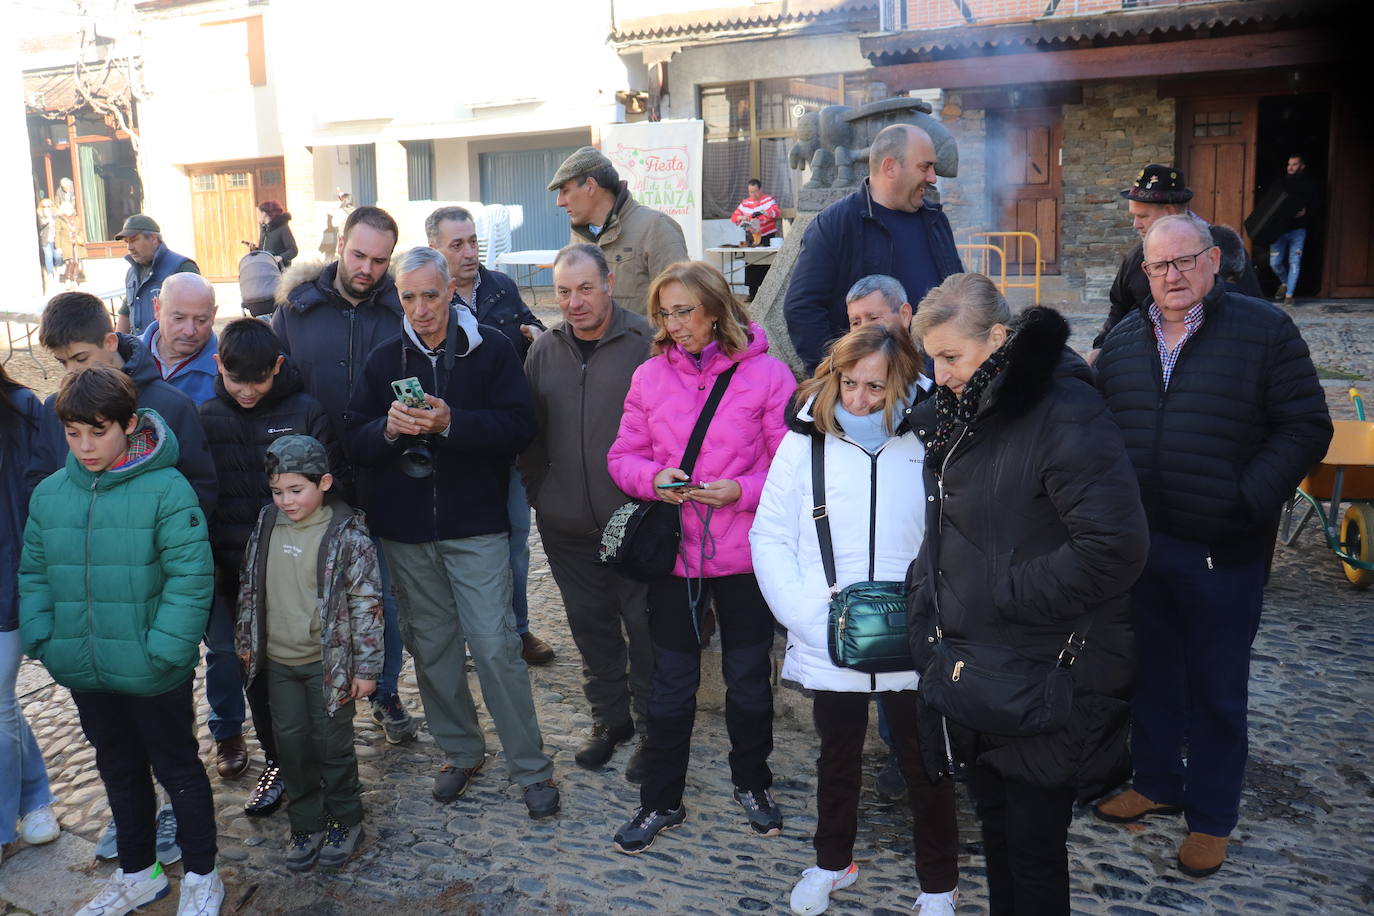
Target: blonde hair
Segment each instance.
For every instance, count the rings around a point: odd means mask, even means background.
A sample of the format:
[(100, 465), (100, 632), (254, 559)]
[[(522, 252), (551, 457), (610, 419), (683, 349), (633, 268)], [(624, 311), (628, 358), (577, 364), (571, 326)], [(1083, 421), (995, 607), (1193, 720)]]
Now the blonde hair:
[(886, 432), (893, 433), (897, 424), (896, 415), (912, 384), (920, 374), (922, 362), (911, 336), (903, 330), (893, 330), (881, 323), (873, 322), (851, 331), (834, 342), (827, 357), (818, 366), (815, 377), (801, 383), (797, 397), (799, 404), (814, 396), (811, 412), (816, 429), (825, 434), (838, 434), (840, 430), (835, 418), (836, 405), (841, 401), (841, 375), (864, 358), (874, 353), (882, 353), (887, 359), (886, 384), (883, 407)]
[(931, 330), (952, 320), (956, 322), (961, 332), (970, 338), (985, 340), (995, 325), (1001, 324), (1010, 331), (1011, 311), (1003, 295), (988, 277), (979, 273), (957, 273), (949, 276), (938, 286), (930, 290), (919, 304), (912, 325), (912, 337), (921, 341)]
[(728, 356), (743, 352), (749, 345), (748, 331), (750, 320), (746, 311), (731, 291), (728, 283), (719, 270), (702, 261), (683, 261), (668, 266), (654, 280), (648, 293), (648, 318), (655, 332), (650, 348), (651, 355), (657, 355), (672, 347), (673, 341), (660, 315), (660, 301), (663, 288), (670, 283), (680, 282), (712, 321), (712, 337)]

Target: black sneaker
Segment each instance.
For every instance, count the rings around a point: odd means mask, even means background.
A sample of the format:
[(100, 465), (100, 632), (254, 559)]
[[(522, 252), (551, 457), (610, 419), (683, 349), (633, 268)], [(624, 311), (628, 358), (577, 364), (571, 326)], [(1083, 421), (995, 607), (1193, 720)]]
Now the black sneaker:
[(473, 778), (481, 769), (485, 762), (485, 758), (475, 766), (466, 768), (459, 768), (449, 763), (445, 763), (436, 775), (432, 792), (434, 798), (443, 803), (454, 801), (465, 793)]
[(642, 784), (647, 777), (645, 758), (645, 748), (648, 738), (641, 737), (637, 742), (626, 766), (624, 774), (627, 781), (637, 785)]
[(321, 868), (338, 868), (345, 864), (353, 855), (358, 844), (361, 840), (364, 832), (362, 822), (349, 829), (331, 816), (328, 817), (323, 844), (319, 852), (318, 861)]
[(776, 836), (781, 833), (782, 821), (780, 810), (766, 789), (756, 792), (734, 788), (733, 797), (743, 808), (746, 814), (749, 826), (753, 833), (760, 836)]
[(270, 816), (280, 805), (284, 796), (284, 782), (280, 774), (280, 768), (275, 762), (268, 760), (260, 777), (245, 803), (244, 810), (247, 815), (257, 817)]
[(901, 769), (899, 759), (895, 751), (891, 750), (875, 778), (875, 787), (878, 794), (887, 801), (900, 801), (907, 796), (907, 785)]
[(317, 832), (300, 831), (291, 833), (286, 849), (285, 864), (288, 869), (295, 871), (305, 871), (312, 867), (319, 857), (321, 849), (326, 837), (326, 831), (322, 830)]
[(617, 831), (613, 840), (615, 848), (622, 853), (631, 854), (638, 854), (648, 849), (653, 843), (660, 831), (671, 829), (680, 825), (685, 821), (685, 805), (680, 804), (674, 809), (661, 812), (640, 807), (631, 819)]
[(578, 766), (588, 769), (599, 769), (609, 761), (617, 746), (631, 739), (635, 733), (634, 722), (628, 720), (621, 725), (612, 727), (600, 722), (594, 723), (589, 739), (575, 755), (574, 760)]
[(372, 719), (383, 727), (385, 739), (390, 744), (398, 745), (415, 738), (419, 726), (406, 710), (397, 693), (388, 694), (375, 694), (372, 699)]

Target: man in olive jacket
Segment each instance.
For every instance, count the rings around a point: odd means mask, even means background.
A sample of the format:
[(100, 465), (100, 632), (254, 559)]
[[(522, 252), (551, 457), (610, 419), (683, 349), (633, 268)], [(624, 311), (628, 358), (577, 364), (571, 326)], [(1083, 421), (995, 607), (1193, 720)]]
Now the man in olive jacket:
[(616, 278), (613, 296), (616, 305), (641, 315), (646, 314), (648, 292), (653, 279), (669, 265), (689, 259), (682, 230), (672, 218), (661, 212), (641, 205), (635, 201), (610, 160), (594, 147), (587, 146), (577, 150), (562, 163), (548, 186), (548, 190), (557, 192), (556, 205), (567, 210), (571, 223), (572, 234), (570, 244), (587, 242), (601, 249)]
[[(618, 745), (635, 735), (635, 719), (644, 724), (652, 685), (653, 649), (648, 626), (646, 585), (629, 580), (597, 562), (601, 531), (611, 514), (628, 499), (610, 479), (605, 458), (616, 437), (624, 403), (634, 371), (647, 357), (652, 334), (647, 320), (613, 303), (614, 278), (600, 249), (590, 244), (573, 244), (560, 251), (554, 264), (554, 288), (564, 321), (535, 341), (524, 364), (535, 404), (538, 434), (519, 460), (550, 567), (563, 598), (572, 634), (583, 660), (584, 690), (595, 720), (590, 738), (574, 757), (579, 766), (595, 769), (605, 765)], [(626, 769), (626, 778), (638, 782), (638, 749)]]

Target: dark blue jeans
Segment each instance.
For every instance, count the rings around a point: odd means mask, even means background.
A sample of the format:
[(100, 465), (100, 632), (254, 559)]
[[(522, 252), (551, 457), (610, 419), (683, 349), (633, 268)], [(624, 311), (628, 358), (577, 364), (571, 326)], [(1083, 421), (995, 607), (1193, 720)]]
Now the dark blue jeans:
[(245, 715), (245, 705), (241, 666), (235, 650), (234, 639), (235, 604), (238, 594), (227, 595), (216, 592), (205, 631), (206, 663), (205, 684), (206, 696), (210, 709), (208, 724), (212, 737), (219, 741), (241, 734)]
[(1247, 723), (1250, 649), (1260, 621), (1267, 558), (1263, 553), (1239, 565), (1208, 568), (1208, 548), (1153, 532), (1148, 565), (1131, 593), (1138, 665), (1133, 711), (1132, 757), (1135, 789), (1157, 803), (1184, 806), (1189, 830), (1217, 836), (1228, 836), (1236, 825), (1248, 748)]
[(373, 542), (376, 548), (383, 595), (384, 653), (382, 674), (378, 680), (373, 698), (383, 695), (397, 693), (399, 673), (403, 663), (402, 650), (403, 646), (399, 628), (399, 611), (392, 587), (389, 569), (381, 541), (373, 536)]
[(695, 608), (689, 603), (688, 580), (670, 575), (649, 584), (648, 600), (650, 632), (655, 652), (653, 691), (649, 704), (644, 760), (646, 777), (641, 787), (641, 805), (654, 810), (674, 809), (681, 803), (687, 774), (700, 673), (701, 650), (692, 614), (699, 620), (709, 601), (714, 604), (722, 648), (722, 670), (726, 688), (726, 722), (731, 744), (729, 761), (733, 782), (740, 790), (761, 791), (773, 785), (767, 760), (772, 748), (773, 701), (770, 680), (774, 620), (752, 573), (694, 580), (702, 588)]

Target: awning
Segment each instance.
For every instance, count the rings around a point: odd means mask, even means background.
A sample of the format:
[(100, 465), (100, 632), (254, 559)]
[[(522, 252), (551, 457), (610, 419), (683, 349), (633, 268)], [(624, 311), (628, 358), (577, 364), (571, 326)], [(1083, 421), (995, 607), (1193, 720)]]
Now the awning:
[[(23, 77), (24, 97), (27, 111), (31, 113), (50, 114), (66, 113), (83, 107), (85, 103), (79, 96), (72, 67), (64, 67), (59, 69), (26, 72)], [(86, 81), (91, 95), (125, 107), (129, 105), (130, 97), (128, 81), (120, 68), (114, 66), (107, 71), (102, 67), (85, 70)]]

